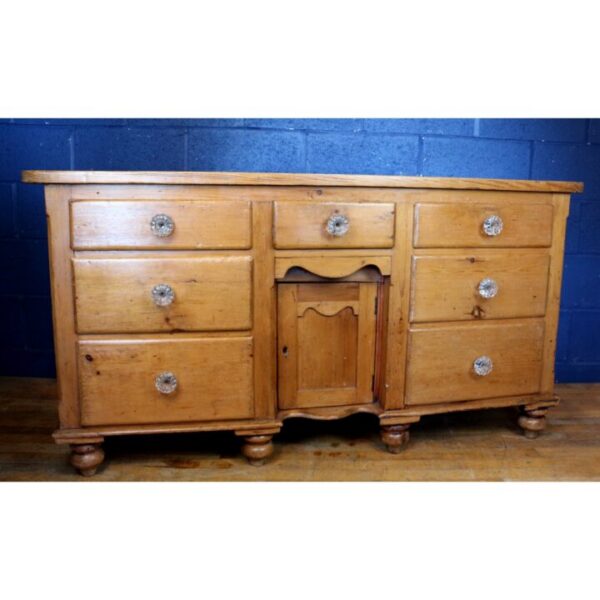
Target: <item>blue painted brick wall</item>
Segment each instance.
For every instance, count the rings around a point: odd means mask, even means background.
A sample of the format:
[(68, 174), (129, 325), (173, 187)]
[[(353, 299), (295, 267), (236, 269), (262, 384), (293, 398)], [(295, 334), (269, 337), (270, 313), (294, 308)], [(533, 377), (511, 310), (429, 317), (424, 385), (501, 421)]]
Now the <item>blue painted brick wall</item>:
[(0, 119), (0, 252), (2, 336), (0, 343), (0, 375), (54, 376), (47, 248), (42, 186), (23, 185), (19, 181), (21, 169), (68, 169), (237, 170), (293, 172), (324, 172), (583, 180), (587, 186), (584, 194), (574, 196), (567, 232), (565, 271), (557, 354), (557, 380), (562, 381), (600, 381), (600, 120), (580, 119), (138, 119), (21, 119)]

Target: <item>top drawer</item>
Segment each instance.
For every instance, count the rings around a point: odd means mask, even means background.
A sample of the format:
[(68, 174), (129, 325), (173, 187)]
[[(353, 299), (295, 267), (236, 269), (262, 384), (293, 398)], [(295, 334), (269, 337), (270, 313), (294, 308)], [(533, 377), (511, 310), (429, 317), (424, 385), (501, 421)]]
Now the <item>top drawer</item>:
[(350, 203), (274, 202), (274, 243), (276, 248), (284, 249), (307, 248), (391, 248), (394, 242), (394, 213), (395, 205), (391, 203)]
[(247, 249), (251, 247), (251, 208), (249, 201), (199, 201), (195, 200), (165, 201), (127, 201), (123, 200), (93, 201), (75, 201), (71, 203), (72, 249)]
[(457, 247), (546, 247), (551, 245), (552, 235), (553, 207), (549, 204), (501, 204), (487, 203), (475, 204), (469, 203), (435, 204), (420, 203), (415, 205), (414, 224), (414, 246), (431, 248), (440, 247), (446, 248)]

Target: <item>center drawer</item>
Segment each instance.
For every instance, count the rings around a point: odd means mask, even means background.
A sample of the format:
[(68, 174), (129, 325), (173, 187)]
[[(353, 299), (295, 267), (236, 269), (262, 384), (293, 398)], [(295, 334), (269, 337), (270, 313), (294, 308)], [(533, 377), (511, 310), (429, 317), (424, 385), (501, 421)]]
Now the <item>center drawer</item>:
[(80, 377), (81, 421), (83, 426), (158, 423), (172, 423), (190, 421), (251, 418), (254, 413), (253, 402), (252, 337), (231, 337), (227, 338), (206, 338), (91, 341), (80, 342), (78, 348)]
[(395, 205), (391, 203), (382, 203), (354, 202), (350, 203), (336, 202), (317, 203), (313, 202), (274, 202), (274, 246), (279, 249), (328, 248), (391, 248), (394, 242), (394, 225)]
[(188, 258), (172, 257), (150, 258), (78, 258), (73, 260), (76, 301), (76, 320), (78, 333), (130, 333), (227, 330), (244, 330), (252, 327), (251, 308), (252, 258), (245, 256), (213, 256)]

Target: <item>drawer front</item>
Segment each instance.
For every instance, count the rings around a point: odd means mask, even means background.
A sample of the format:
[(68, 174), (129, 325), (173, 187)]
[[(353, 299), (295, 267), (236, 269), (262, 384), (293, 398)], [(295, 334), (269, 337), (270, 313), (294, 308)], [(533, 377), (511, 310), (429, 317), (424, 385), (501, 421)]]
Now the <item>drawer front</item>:
[[(425, 328), (413, 328), (409, 334), (408, 357), (405, 404), (410, 405), (433, 404), (448, 402), (537, 393), (540, 389), (544, 327), (543, 320), (532, 320), (506, 324), (457, 324), (445, 327)], [(475, 373), (474, 362), (483, 356), (491, 359), (492, 371), (485, 375), (487, 361), (483, 360), (477, 365), (482, 374)]]
[[(253, 412), (252, 338), (248, 337), (174, 340), (142, 340), (82, 341), (78, 346), (80, 377), (81, 415), (82, 425), (104, 425), (139, 424), (252, 418)], [(168, 374), (174, 375), (175, 381)]]
[(414, 225), (414, 247), (547, 247), (551, 245), (552, 237), (553, 207), (548, 204), (529, 204), (525, 202), (521, 205), (488, 203), (474, 204), (461, 203), (449, 204), (415, 204)]
[(252, 258), (242, 256), (229, 257), (168, 258), (104, 258), (74, 259), (73, 264), (76, 295), (76, 320), (78, 333), (114, 333), (237, 330), (249, 329), (252, 325), (251, 310)]
[(414, 322), (468, 320), (541, 316), (545, 314), (550, 257), (546, 254), (506, 253), (502, 254), (481, 252), (467, 255), (437, 256), (413, 256), (412, 271), (410, 320)]
[(148, 200), (128, 201), (113, 200), (109, 201), (76, 201), (71, 203), (72, 248), (77, 249), (246, 249), (251, 247), (251, 207), (248, 201), (152, 201)]
[(391, 203), (344, 203), (276, 202), (274, 206), (275, 234), (275, 247), (282, 249), (313, 248), (391, 248), (394, 242), (394, 223), (395, 205)]

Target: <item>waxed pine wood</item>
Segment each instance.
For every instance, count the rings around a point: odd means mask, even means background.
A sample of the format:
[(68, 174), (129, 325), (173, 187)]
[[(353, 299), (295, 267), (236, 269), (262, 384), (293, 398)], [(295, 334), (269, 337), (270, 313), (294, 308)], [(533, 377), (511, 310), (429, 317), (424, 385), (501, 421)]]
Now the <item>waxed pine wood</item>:
[[(276, 201), (274, 205), (274, 244), (276, 248), (283, 249), (310, 248), (388, 248), (393, 245), (394, 227), (394, 205), (390, 203), (318, 203), (310, 202), (287, 203)], [(327, 220), (334, 215), (346, 216), (349, 220), (349, 231), (340, 237), (329, 234), (326, 229)]]
[(407, 353), (408, 331), (410, 300), (410, 272), (412, 248), (412, 221), (413, 205), (409, 202), (397, 206), (398, 215), (395, 234), (396, 246), (392, 261), (392, 269), (391, 276), (388, 281), (389, 287), (389, 295), (384, 327), (387, 339), (382, 340), (382, 345), (385, 350), (386, 361), (382, 368), (385, 374), (379, 395), (383, 407), (387, 410), (401, 409), (404, 405), (405, 387), (405, 373)]
[[(277, 410), (277, 351), (276, 346), (277, 318), (275, 272), (275, 258), (270, 236), (264, 234), (255, 236), (253, 247), (253, 328), (254, 350), (254, 403), (255, 419), (274, 420)], [(253, 230), (257, 232), (272, 232), (272, 206), (266, 203), (258, 204), (253, 207)]]
[(313, 274), (321, 277), (337, 279), (353, 275), (362, 269), (373, 266), (378, 270), (381, 275), (391, 275), (391, 256), (382, 255), (368, 256), (341, 256), (337, 254), (328, 253), (286, 257), (280, 255), (275, 259), (276, 267), (275, 274), (278, 279), (283, 279), (291, 268), (301, 268)]
[[(558, 403), (552, 382), (569, 193), (582, 190), (581, 183), (290, 174), (205, 173), (27, 172), (23, 180), (46, 183), (56, 357), (59, 377), (59, 428), (52, 434), (57, 443), (71, 445), (71, 464), (86, 477), (102, 471), (104, 441), (118, 436), (201, 432), (226, 430), (242, 437), (241, 452), (256, 466), (277, 455), (272, 438), (297, 417), (331, 421), (361, 413), (380, 420), (382, 444), (393, 454), (405, 448), (419, 419), (446, 412), (519, 407), (518, 424), (531, 439), (547, 429), (547, 411)], [(161, 395), (154, 384), (157, 373), (173, 370), (179, 385), (174, 395)], [(172, 286), (176, 300), (167, 307), (154, 305), (150, 290), (160, 282)], [(176, 225), (170, 236), (158, 237), (149, 225), (155, 214), (168, 215)], [(476, 288), (483, 277), (495, 278), (500, 288), (497, 297), (482, 300)], [(496, 214), (505, 223), (501, 234), (491, 238), (482, 232), (483, 219)], [(349, 231), (338, 236), (327, 232), (327, 219), (343, 215), (349, 219)], [(474, 373), (473, 360), (487, 354), (494, 360), (493, 372), (481, 378)]]
[[(251, 205), (246, 201), (204, 202), (200, 200), (157, 201), (152, 200), (138, 201), (76, 201), (71, 204), (72, 244), (74, 249), (244, 249), (251, 247)], [(150, 224), (153, 216), (164, 214), (173, 219), (174, 229), (171, 235), (159, 238), (152, 230)]]
[[(415, 207), (414, 224), (414, 247), (546, 247), (551, 245), (552, 237), (553, 207), (551, 203), (543, 204), (534, 204), (495, 202), (492, 196), (487, 201), (483, 201), (477, 204), (460, 202), (443, 204), (418, 203)], [(502, 234), (491, 238), (483, 232), (482, 226), (485, 219), (493, 215), (499, 216), (504, 224)]]
[(555, 216), (553, 230), (553, 245), (551, 251), (551, 258), (547, 302), (547, 312), (544, 343), (541, 386), (542, 392), (547, 394), (552, 392), (554, 386), (555, 358), (558, 330), (558, 325), (563, 267), (563, 257), (565, 242), (567, 219), (569, 212), (569, 196), (554, 194), (553, 199)]
[(495, 179), (460, 178), (357, 175), (323, 174), (307, 174), (240, 172), (195, 172), (89, 171), (37, 171), (23, 171), (23, 181), (31, 183), (78, 184), (155, 184), (178, 185), (210, 185), (303, 186), (385, 187), (427, 189), (501, 190), (559, 192), (582, 192), (583, 184), (574, 182)]
[(279, 285), (279, 370), (280, 386), (279, 405), (281, 409), (339, 406), (373, 402), (373, 379), (375, 360), (376, 327), (375, 301), (377, 294), (377, 283), (305, 283), (297, 284), (285, 283)]
[[(73, 262), (76, 296), (77, 329), (79, 333), (110, 333), (239, 330), (250, 329), (252, 325), (252, 258), (244, 256), (220, 256), (185, 258), (171, 256), (158, 258), (113, 257), (109, 258), (77, 258)], [(174, 292), (174, 300), (169, 306), (157, 306), (152, 299), (152, 288), (160, 284), (168, 284)]]
[(75, 428), (80, 426), (80, 410), (78, 390), (78, 372), (77, 368), (75, 311), (73, 290), (74, 284), (71, 266), (72, 252), (70, 245), (69, 201), (71, 196), (71, 189), (67, 186), (50, 185), (45, 187), (45, 202), (47, 218), (52, 304), (54, 347), (59, 396), (58, 410), (62, 427)]
[[(136, 424), (247, 418), (253, 417), (252, 362), (252, 339), (248, 337), (232, 338), (191, 338), (172, 340), (161, 338), (150, 338), (134, 340), (97, 340), (80, 342), (78, 352), (81, 377), (82, 424), (87, 425), (103, 425)], [(162, 394), (155, 387), (155, 376), (164, 371), (172, 372), (177, 378), (177, 389), (171, 394)]]
[[(542, 363), (542, 354), (544, 323), (540, 318), (500, 322), (458, 323), (414, 326), (410, 328), (409, 341), (406, 392), (406, 405), (435, 404), (450, 401), (472, 400), (497, 396), (515, 396), (519, 394), (533, 394), (539, 392)], [(473, 361), (480, 356), (489, 356), (493, 362), (493, 370), (489, 375), (479, 376), (473, 372)]]
[[(545, 316), (550, 258), (549, 253), (531, 253), (499, 251), (498, 250), (438, 255), (420, 255), (412, 258), (412, 287), (410, 320), (415, 322), (493, 319)], [(490, 277), (497, 285), (498, 290), (496, 296), (489, 298), (482, 297), (478, 290), (479, 282)]]

